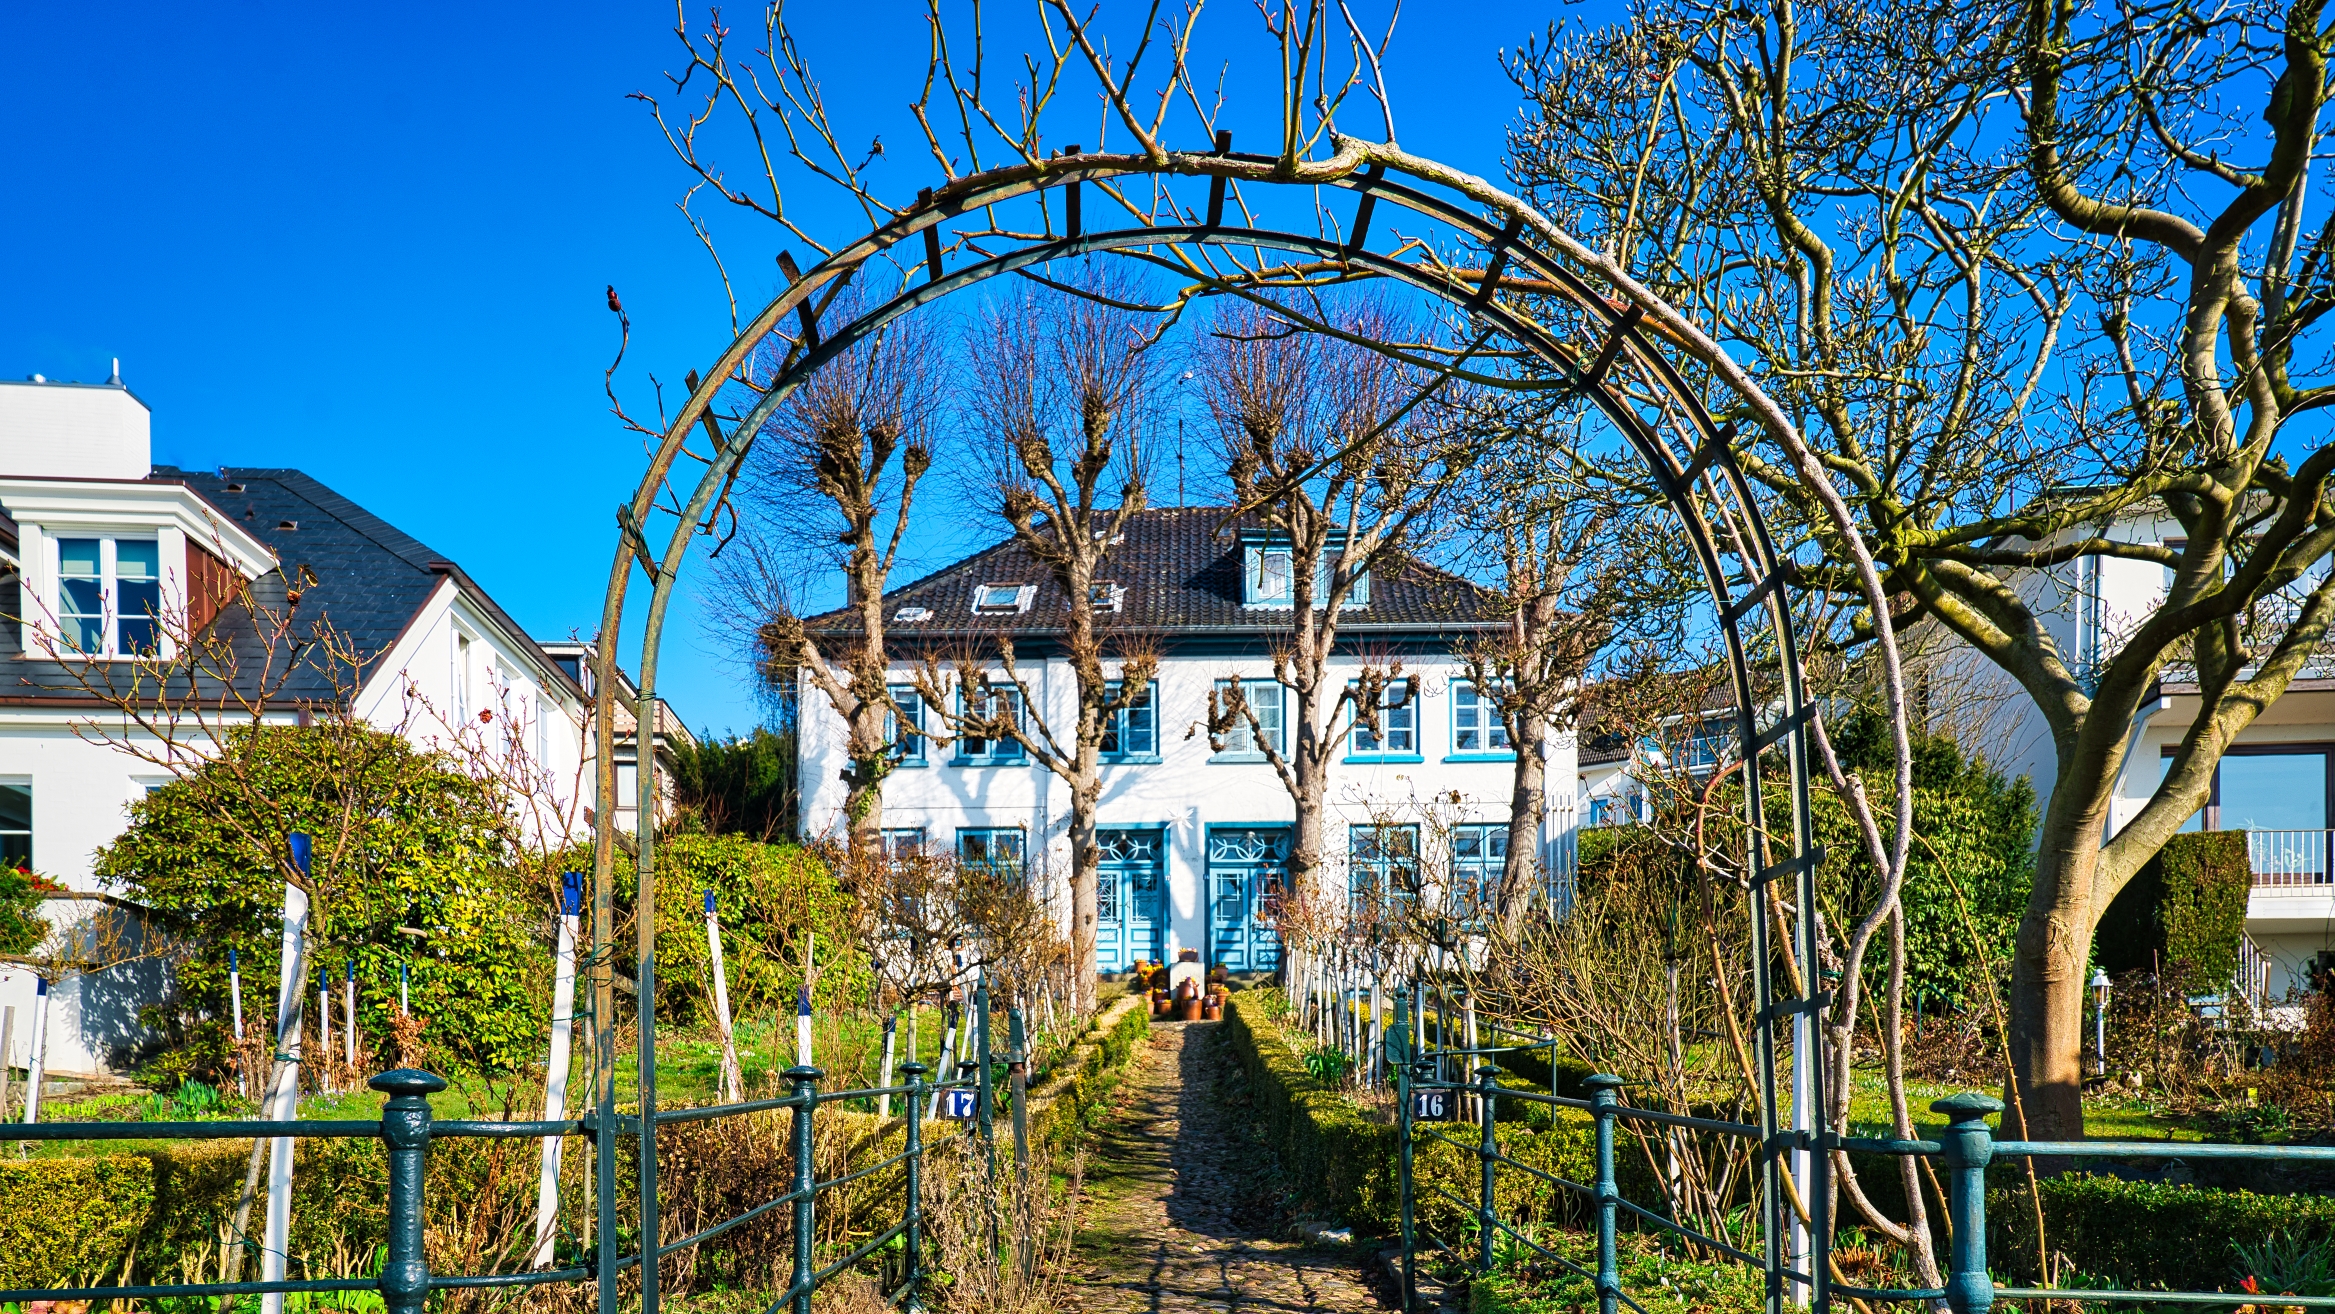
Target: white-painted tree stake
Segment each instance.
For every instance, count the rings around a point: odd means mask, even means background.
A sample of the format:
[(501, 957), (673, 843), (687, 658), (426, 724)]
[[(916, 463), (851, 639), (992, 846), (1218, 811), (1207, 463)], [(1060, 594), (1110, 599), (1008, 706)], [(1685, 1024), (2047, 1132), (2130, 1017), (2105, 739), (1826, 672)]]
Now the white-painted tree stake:
[(880, 1087), (885, 1088), (886, 1093), (879, 1095), (879, 1119), (888, 1119), (891, 1111), (891, 1096), (888, 1089), (894, 1083), (895, 1047), (898, 1014), (894, 1012), (886, 1014), (883, 1024), (883, 1034)]
[[(277, 1053), (283, 1069), (274, 1089), (268, 1092), (268, 1118), (277, 1122), (296, 1120), (304, 992), (304, 946), (309, 913), (309, 895), (289, 880), (284, 893), (279, 999), (277, 1011)], [(295, 1140), (291, 1137), (271, 1137), (261, 1279), (266, 1283), (286, 1280)], [(295, 832), (288, 837), (294, 864), (306, 879), (312, 867), (309, 836)], [(263, 1296), (263, 1314), (284, 1314), (284, 1294), (273, 1293)]]
[(399, 1005), (401, 1017), (410, 1016), (409, 993), (409, 964), (401, 961), (400, 966), (400, 984)]
[(328, 1093), (333, 1089), (330, 1078), (329, 1065), (332, 1054), (332, 1005), (329, 969), (319, 962), (319, 1015), (320, 1043), (318, 1081), (320, 1093)]
[(44, 1076), (51, 986), (46, 974), (35, 974), (36, 994), (28, 1059), (28, 1073), (23, 1122), (27, 1124), (37, 1123)]
[(242, 1095), (248, 1099), (250, 1095), (249, 1073), (243, 1068), (240, 1051), (245, 1036), (238, 953), (232, 946), (230, 952), (230, 996), (233, 1033), (238, 1049), (238, 1082)]
[[(947, 1011), (948, 1005), (943, 1006), (941, 1047), (936, 1062), (935, 1082), (945, 1083), (953, 1078), (952, 1064), (956, 1032), (955, 1026)], [(926, 1117), (938, 1118), (943, 1092), (937, 1088), (933, 1091)]]
[(813, 1067), (812, 1025), (813, 1021), (812, 996), (810, 985), (798, 985), (798, 1004), (796, 1020), (796, 1066)]
[(358, 1059), (357, 1049), (355, 964), (353, 956), (347, 966), (344, 990), (344, 1045), (347, 1065), (354, 1077)]
[[(583, 890), (581, 873), (563, 873), (550, 1044), (546, 1078), (544, 1121), (563, 1120), (571, 1056), (576, 958)], [(548, 1269), (553, 1261), (553, 1233), (557, 1215), (563, 1136), (547, 1136), (543, 1140), (532, 1268)]]
[(705, 928), (709, 947), (716, 1018), (723, 1050), (721, 1077), (724, 1100), (734, 1103), (742, 1101), (741, 1078), (726, 987), (726, 974), (716, 908), (716, 892), (709, 888), (704, 893)]

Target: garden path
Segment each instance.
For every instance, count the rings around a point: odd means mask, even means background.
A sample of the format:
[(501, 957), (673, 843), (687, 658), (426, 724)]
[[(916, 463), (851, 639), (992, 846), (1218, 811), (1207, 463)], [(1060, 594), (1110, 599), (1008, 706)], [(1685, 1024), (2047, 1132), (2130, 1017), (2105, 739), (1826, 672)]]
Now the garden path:
[(1071, 1306), (1083, 1314), (1214, 1314), (1353, 1314), (1385, 1308), (1365, 1283), (1361, 1260), (1344, 1250), (1276, 1239), (1282, 1223), (1270, 1149), (1263, 1144), (1249, 1114), (1244, 1079), (1219, 1023), (1157, 1023), (1123, 1080), (1087, 1164), (1077, 1263), (1081, 1281), (1070, 1289)]

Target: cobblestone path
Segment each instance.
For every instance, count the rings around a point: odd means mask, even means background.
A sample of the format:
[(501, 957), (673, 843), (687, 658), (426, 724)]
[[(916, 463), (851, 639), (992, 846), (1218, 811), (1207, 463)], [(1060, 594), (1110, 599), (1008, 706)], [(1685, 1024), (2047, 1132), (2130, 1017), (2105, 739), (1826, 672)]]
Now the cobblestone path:
[(1243, 1077), (1217, 1023), (1158, 1024), (1123, 1082), (1088, 1163), (1079, 1249), (1082, 1279), (1069, 1293), (1080, 1314), (1179, 1314), (1202, 1311), (1284, 1314), (1375, 1311), (1385, 1308), (1365, 1285), (1360, 1260), (1346, 1252), (1276, 1239), (1284, 1230), (1270, 1151), (1259, 1139), (1248, 1116)]

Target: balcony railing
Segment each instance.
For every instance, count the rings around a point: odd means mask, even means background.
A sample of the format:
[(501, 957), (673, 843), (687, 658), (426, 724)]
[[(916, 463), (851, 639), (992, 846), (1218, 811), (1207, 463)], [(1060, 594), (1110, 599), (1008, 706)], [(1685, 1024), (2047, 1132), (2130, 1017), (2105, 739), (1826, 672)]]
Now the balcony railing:
[(2335, 830), (2312, 829), (2308, 830), (2246, 830), (2254, 887), (2302, 887), (2335, 885), (2335, 870), (2331, 870), (2329, 860)]

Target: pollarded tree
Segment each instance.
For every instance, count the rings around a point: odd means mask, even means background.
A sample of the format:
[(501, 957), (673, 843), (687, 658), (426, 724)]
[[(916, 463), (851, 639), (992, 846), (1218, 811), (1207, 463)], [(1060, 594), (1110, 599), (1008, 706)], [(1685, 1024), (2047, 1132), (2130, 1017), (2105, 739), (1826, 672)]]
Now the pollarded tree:
[(1343, 610), (1360, 599), (1373, 569), (1394, 565), (1448, 482), (1445, 461), (1456, 441), (1438, 422), (1442, 411), (1429, 397), (1444, 381), (1363, 343), (1410, 340), (1415, 335), (1382, 308), (1366, 305), (1332, 310), (1315, 319), (1343, 336), (1313, 331), (1288, 317), (1245, 303), (1217, 314), (1195, 372), (1239, 510), (1271, 536), (1255, 555), (1261, 592), (1288, 598), (1289, 626), (1274, 640), (1273, 676), (1289, 692), (1281, 734), (1272, 733), (1235, 678), (1211, 691), (1205, 725), (1215, 752), (1243, 735), (1269, 763), (1296, 806), (1288, 878), (1300, 905), (1314, 898), (1324, 858), (1325, 798), (1331, 764), (1356, 726), (1380, 734), (1380, 714), (1390, 701), (1416, 697), (1415, 681), (1401, 675), (1399, 659), (1365, 662), (1351, 671), (1336, 663)]
[[(2014, 1113), (2036, 1137), (2079, 1136), (2081, 1020), (2087, 946), (2108, 903), (2208, 796), (2220, 756), (2304, 672), (2323, 666), (2334, 604), (2335, 446), (2293, 421), (2334, 395), (2318, 325), (2335, 303), (2335, 230), (2305, 222), (2329, 206), (2310, 169), (2328, 98), (2323, 12), (2316, 3), (2115, 7), (2064, 0), (1746, 9), (1709, 0), (1655, 0), (1623, 24), (1528, 52), (1515, 68), (1531, 107), (1512, 143), (1511, 172), (1530, 195), (1737, 351), (1804, 427), (1886, 575), (1898, 625), (1940, 625), (2017, 688), (2047, 729), (2053, 757), (2032, 893), (2017, 935), (2011, 1013)], [(2064, 648), (2052, 616), (2083, 558), (2139, 563), (2165, 572), (2163, 602), (2086, 653)], [(1747, 425), (1739, 456), (1817, 553), (1791, 556), (1790, 584), (1854, 596), (1845, 547), (1809, 486)], [(2197, 691), (2160, 785), (2134, 816), (2113, 807), (2136, 727), (2167, 683)], [(1853, 644), (1874, 631), (1866, 612), (1831, 637)], [(2163, 533), (2129, 533), (2133, 520), (2171, 522)]]
[[(845, 820), (853, 853), (871, 856), (881, 850), (881, 785), (898, 759), (886, 726), (899, 710), (889, 695), (884, 592), (900, 554), (918, 489), (932, 462), (929, 429), (936, 402), (935, 345), (911, 317), (840, 351), (785, 400), (753, 451), (740, 500), (752, 522), (747, 552), (771, 613), (758, 627), (766, 678), (776, 683), (798, 675), (822, 694), (846, 727)], [(845, 579), (846, 638), (818, 637), (806, 629), (791, 599), (837, 566)], [(849, 288), (834, 303), (835, 313), (849, 315), (863, 301)]]
[[(1145, 508), (1143, 441), (1159, 379), (1154, 348), (1155, 316), (1138, 308), (1141, 289), (1133, 281), (1098, 270), (1084, 273), (1065, 290), (1036, 291), (988, 308), (971, 343), (970, 429), (981, 495), (1008, 524), (1014, 538), (1047, 573), (1062, 596), (1065, 657), (1075, 679), (1076, 713), (1066, 736), (1047, 724), (1040, 699), (1017, 666), (1011, 641), (961, 654), (956, 673), (962, 700), (950, 699), (937, 655), (917, 677), (926, 701), (957, 734), (1018, 741), (1037, 763), (1061, 778), (1070, 789), (1071, 935), (1075, 1005), (1082, 1014), (1093, 1008), (1101, 850), (1097, 832), (1104, 742), (1118, 714), (1146, 698), (1157, 661), (1149, 646), (1114, 640), (1107, 622), (1120, 606), (1106, 569), (1129, 520)], [(1005, 694), (986, 673), (992, 657), (1002, 663)]]

